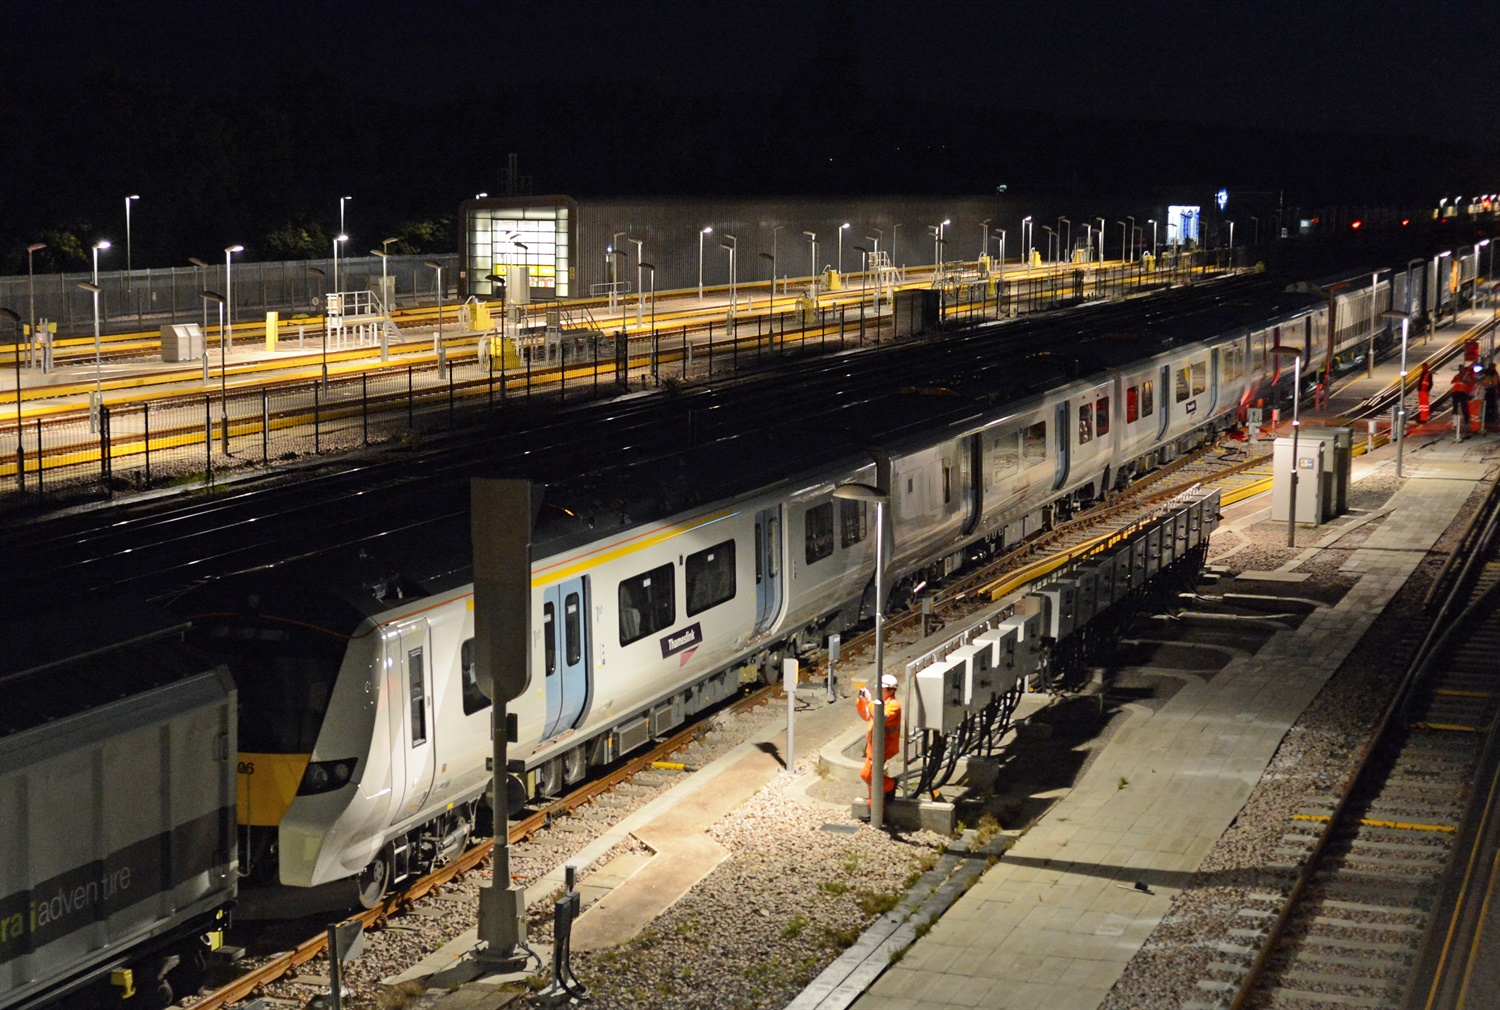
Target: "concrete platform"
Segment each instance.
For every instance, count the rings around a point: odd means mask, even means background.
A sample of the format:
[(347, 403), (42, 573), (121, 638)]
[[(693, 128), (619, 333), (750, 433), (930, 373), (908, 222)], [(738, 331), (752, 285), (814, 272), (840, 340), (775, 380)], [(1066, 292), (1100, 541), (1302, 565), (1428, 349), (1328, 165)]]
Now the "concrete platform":
[[(1341, 568), (1359, 579), (1335, 606), (1317, 606), (1295, 629), (1278, 631), (1252, 656), (1238, 656), (1207, 681), (1192, 676), (1156, 711), (1135, 705), (1096, 759), (1029, 832), (864, 992), (831, 992), (806, 1006), (823, 1010), (853, 1006), (862, 1010), (965, 1008), (1086, 1010), (1098, 1006), (1247, 799), (1285, 734), (1454, 518), (1471, 491), (1494, 472), (1500, 441), (1494, 434), (1454, 443), (1450, 435), (1408, 440), (1405, 458), (1406, 478), (1382, 523)], [(1267, 517), (1265, 499), (1252, 499), (1226, 512), (1229, 525), (1258, 523)], [(1344, 531), (1304, 530), (1308, 548), (1288, 569), (1315, 555)], [(1356, 460), (1356, 474), (1394, 465), (1393, 447)]]

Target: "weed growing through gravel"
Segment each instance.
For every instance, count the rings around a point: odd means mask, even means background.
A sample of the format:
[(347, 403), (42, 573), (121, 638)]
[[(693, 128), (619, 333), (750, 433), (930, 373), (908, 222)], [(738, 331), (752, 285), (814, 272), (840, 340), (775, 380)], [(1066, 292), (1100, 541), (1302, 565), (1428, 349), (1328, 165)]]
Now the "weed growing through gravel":
[(807, 926), (809, 921), (801, 912), (795, 914), (782, 931), (781, 935), (783, 939), (794, 939), (801, 935)]
[(848, 892), (850, 888), (846, 882), (842, 881), (823, 881), (819, 883), (819, 890), (825, 894), (836, 897), (844, 894)]
[(859, 896), (859, 905), (864, 915), (872, 917), (880, 915), (893, 909), (900, 900), (901, 894), (893, 892), (878, 892), (864, 891)]

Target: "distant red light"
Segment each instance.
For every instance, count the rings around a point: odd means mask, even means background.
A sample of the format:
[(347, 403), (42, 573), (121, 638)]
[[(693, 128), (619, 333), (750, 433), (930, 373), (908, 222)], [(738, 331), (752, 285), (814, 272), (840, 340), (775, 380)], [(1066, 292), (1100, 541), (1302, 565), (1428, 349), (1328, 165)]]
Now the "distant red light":
[(1401, 223), (1404, 228), (1409, 225), (1409, 219), (1402, 219)]
[(1362, 226), (1362, 221), (1356, 220), (1351, 223), (1351, 228), (1357, 230)]

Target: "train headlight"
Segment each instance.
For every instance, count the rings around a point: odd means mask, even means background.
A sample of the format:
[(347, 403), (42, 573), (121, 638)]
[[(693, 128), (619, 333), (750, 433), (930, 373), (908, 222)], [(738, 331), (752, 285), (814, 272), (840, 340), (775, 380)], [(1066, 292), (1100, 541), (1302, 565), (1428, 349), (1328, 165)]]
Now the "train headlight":
[(312, 762), (308, 764), (297, 791), (297, 795), (314, 795), (338, 789), (350, 781), (358, 760), (351, 758), (332, 761)]

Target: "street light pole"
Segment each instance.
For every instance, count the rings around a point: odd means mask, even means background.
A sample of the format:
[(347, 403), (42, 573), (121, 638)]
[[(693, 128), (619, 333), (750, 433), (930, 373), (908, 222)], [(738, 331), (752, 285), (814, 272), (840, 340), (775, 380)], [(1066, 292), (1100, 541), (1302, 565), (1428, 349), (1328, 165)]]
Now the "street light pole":
[(850, 227), (850, 222), (845, 222), (838, 227), (838, 273), (841, 279), (844, 274), (842, 263), (842, 240), (843, 232)]
[(872, 715), (872, 773), (870, 781), (871, 826), (878, 831), (883, 824), (884, 802), (885, 724), (883, 694), (881, 690), (884, 655), (885, 592), (884, 579), (884, 509), (889, 500), (888, 494), (873, 486), (859, 482), (835, 486), (832, 497), (863, 503), (873, 503), (876, 509), (875, 589), (875, 624), (874, 671), (870, 681), (876, 689), (871, 692), (874, 711)]
[(127, 290), (129, 290), (131, 282), (130, 275), (132, 268), (131, 245), (131, 203), (140, 199), (139, 195), (125, 196), (125, 219), (127, 235)]
[(1385, 318), (1401, 320), (1401, 330), (1400, 394), (1398, 398), (1396, 420), (1397, 459), (1396, 472), (1398, 479), (1403, 477), (1404, 436), (1406, 412), (1405, 408), (1406, 394), (1407, 353), (1410, 313), (1388, 309), (1382, 314)]
[(712, 232), (712, 226), (706, 226), (699, 231), (699, 235), (698, 282), (698, 299), (701, 303), (704, 297), (703, 292), (704, 287), (703, 276), (703, 264), (704, 236)]
[(1298, 450), (1300, 391), (1300, 365), (1302, 358), (1301, 352), (1294, 348), (1277, 345), (1268, 349), (1273, 356), (1291, 356), (1294, 360), (1292, 439), (1292, 465), (1289, 492), (1288, 547), (1295, 547), (1298, 473)]
[(219, 307), (221, 358), (221, 441), (223, 454), (229, 456), (229, 428), (227, 414), (227, 353), (228, 345), (225, 339), (225, 314), (226, 296), (209, 290), (205, 289), (199, 292), (205, 304), (210, 301), (216, 302)]
[(318, 301), (321, 309), (322, 323), (321, 357), (322, 361), (322, 386), (326, 393), (328, 386), (327, 339), (328, 341), (326, 294), (324, 288), (327, 275), (322, 269), (314, 267), (307, 267), (307, 275), (318, 278), (319, 284), (319, 296)]
[(1098, 223), (1099, 246), (1100, 254), (1099, 259), (1102, 268), (1105, 257), (1105, 236), (1106, 220), (1101, 217), (1095, 219)]
[(1158, 223), (1156, 219), (1148, 219), (1153, 229), (1153, 233), (1152, 254), (1153, 260), (1157, 257), (1158, 251), (1157, 239), (1158, 237)]
[(341, 232), (333, 239), (333, 269), (332, 288), (330, 293), (336, 293), (340, 291), (339, 272), (339, 248), (341, 244), (347, 242), (348, 238), (347, 234)]
[(643, 276), (643, 240), (627, 238), (627, 241), (637, 245), (637, 326), (642, 324), (644, 291)]
[(98, 376), (100, 364), (100, 330), (98, 318), (98, 304), (99, 282), (98, 260), (100, 251), (111, 249), (111, 243), (107, 240), (100, 240), (92, 246), (92, 280), (94, 299), (95, 317), (94, 336), (96, 364), (96, 380)]
[(815, 232), (804, 230), (803, 234), (809, 238), (810, 244), (810, 279), (815, 286), (816, 283), (817, 272), (816, 265), (816, 251), (817, 237)]
[(1031, 241), (1028, 237), (1028, 227), (1032, 221), (1032, 215), (1027, 215), (1021, 221), (1022, 258), (1027, 269), (1029, 271), (1031, 264), (1031, 251), (1032, 245)]
[(352, 200), (352, 196), (342, 196), (339, 201), (340, 211), (340, 224), (339, 231), (341, 235), (346, 234), (345, 219), (345, 203)]
[(243, 251), (244, 246), (236, 244), (225, 248), (226, 272), (226, 289), (224, 295), (224, 305), (229, 327), (232, 331), (233, 324), (232, 309), (233, 305), (232, 297), (231, 254)]
[(982, 233), (982, 240), (980, 254), (980, 258), (989, 254), (989, 225), (993, 219), (987, 218), (981, 221)]
[(776, 284), (776, 276), (774, 264), (777, 253), (777, 240), (779, 231), (786, 227), (783, 223), (772, 226), (772, 251), (771, 255), (773, 266), (772, 274), (771, 293), (773, 303), (774, 299)]
[(26, 248), (28, 260), (29, 335), (28, 340), (28, 352), (33, 361), (41, 348), (36, 331), (35, 303), (34, 292), (34, 268), (33, 257), (35, 252), (47, 249), (46, 243), (31, 243)]
[(725, 238), (729, 239), (729, 243), (720, 243), (721, 247), (730, 252), (731, 290), (731, 302), (730, 317), (733, 318), (737, 311), (737, 239), (734, 235), (725, 233)]
[[(200, 272), (200, 282), (199, 287), (200, 291), (206, 290), (208, 264), (204, 261), (195, 257), (189, 257), (189, 262)], [(207, 301), (202, 301), (202, 320), (200, 330), (200, 340), (206, 339), (207, 323)]]
[(381, 299), (388, 314), (393, 309), (394, 298), (390, 292), (387, 268), (388, 249), (389, 245), (398, 241), (398, 237), (393, 237), (382, 240), (382, 247), (381, 251), (370, 250), (371, 254), (380, 257), (382, 269), (382, 280)]
[(1051, 226), (1043, 226), (1044, 232), (1046, 232), (1048, 237), (1048, 246), (1047, 257), (1050, 262), (1056, 262), (1057, 260), (1053, 253), (1053, 238), (1057, 234)]
[(1065, 222), (1068, 226), (1067, 233), (1067, 245), (1070, 246), (1071, 234), (1071, 220), (1065, 217), (1059, 217), (1058, 221), (1059, 261), (1066, 262), (1071, 258), (1071, 248), (1064, 249), (1063, 230), (1062, 226)]
[(443, 301), (444, 289), (442, 279), (442, 265), (435, 260), (426, 260), (423, 264), (434, 269), (436, 273), (437, 303), (437, 344), (440, 355), (440, 362), (445, 363), (445, 353), (446, 349), (443, 340)]
[(96, 388), (90, 402), (90, 431), (96, 433), (100, 430), (99, 412), (102, 401), (102, 382), (99, 357), (100, 330), (99, 307), (98, 297), (100, 289), (96, 283), (84, 282), (76, 282), (78, 288), (92, 293), (94, 335), (96, 351)]
[(20, 315), (9, 308), (0, 307), (0, 315), (11, 321), (14, 334), (16, 398), (16, 463), (18, 491), (24, 492), (24, 458), (22, 414), (21, 369), (20, 365), (22, 340)]
[[(950, 224), (951, 220), (945, 218), (938, 226), (938, 238), (939, 256), (945, 258), (945, 227)], [(938, 265), (942, 265), (941, 258)]]

